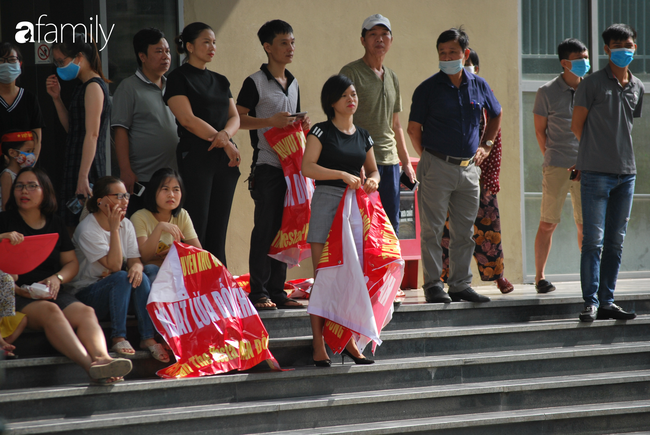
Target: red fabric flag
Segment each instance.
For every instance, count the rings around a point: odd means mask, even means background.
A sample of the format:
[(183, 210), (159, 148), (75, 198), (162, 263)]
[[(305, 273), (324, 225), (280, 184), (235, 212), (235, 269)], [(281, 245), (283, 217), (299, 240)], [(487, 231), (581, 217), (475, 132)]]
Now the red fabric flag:
[(265, 360), (273, 369), (281, 370), (279, 365), (268, 349), (269, 336), (256, 311), (245, 293), (233, 279), (230, 273), (217, 258), (209, 252), (175, 241), (164, 262), (152, 287), (148, 302), (147, 309), (157, 330), (168, 343), (176, 358), (176, 363), (157, 372), (158, 376), (165, 378), (196, 377), (222, 373), (234, 370), (246, 370)]
[(306, 242), (311, 212), (310, 204), (314, 189), (314, 182), (302, 175), (301, 168), (306, 140), (300, 121), (283, 129), (273, 128), (263, 133), (269, 144), (278, 155), (281, 162), (287, 185), (282, 223), (281, 228), (273, 241), (269, 252), (269, 256), (286, 263), (291, 267), (298, 265), (302, 260), (311, 256), (310, 245)]

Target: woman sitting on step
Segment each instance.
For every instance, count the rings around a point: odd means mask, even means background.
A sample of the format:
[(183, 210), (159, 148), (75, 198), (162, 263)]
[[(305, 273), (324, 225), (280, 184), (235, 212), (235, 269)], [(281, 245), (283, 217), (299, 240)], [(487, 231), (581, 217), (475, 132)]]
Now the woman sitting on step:
[[(44, 171), (36, 168), (25, 168), (19, 172), (11, 190), (6, 212), (0, 213), (0, 233), (15, 232), (21, 237), (55, 233), (59, 236), (53, 251), (44, 262), (31, 272), (18, 276), (15, 289), (16, 297), (16, 310), (27, 315), (27, 328), (44, 331), (52, 346), (86, 370), (91, 378), (97, 383), (106, 384), (122, 381), (124, 376), (131, 371), (132, 365), (130, 361), (122, 358), (113, 359), (109, 356), (104, 334), (98, 323), (94, 310), (78, 301), (75, 297), (63, 292), (59, 292), (61, 285), (72, 280), (78, 272), (78, 263), (71, 240), (62, 219), (55, 214), (57, 208), (56, 197), (50, 179)], [(38, 296), (28, 287), (35, 283), (45, 284), (49, 291), (49, 296)]]

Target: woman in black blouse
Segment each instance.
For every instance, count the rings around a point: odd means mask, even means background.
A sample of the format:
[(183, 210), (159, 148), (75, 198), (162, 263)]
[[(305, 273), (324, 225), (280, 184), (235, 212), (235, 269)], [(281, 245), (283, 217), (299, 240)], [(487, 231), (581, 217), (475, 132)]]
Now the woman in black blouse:
[[(316, 271), (334, 217), (346, 187), (353, 189), (363, 188), (365, 192), (369, 194), (377, 190), (380, 178), (372, 147), (372, 140), (367, 131), (353, 125), (353, 117), (358, 105), (358, 98), (352, 81), (344, 75), (336, 75), (327, 80), (321, 94), (321, 105), (329, 120), (313, 126), (308, 135), (302, 166), (302, 174), (317, 181), (312, 201), (312, 211), (307, 242), (310, 242), (314, 271)], [(330, 365), (322, 334), (325, 319), (314, 315), (310, 315), (313, 337), (313, 357), (315, 365), (325, 367)], [(367, 364), (375, 362), (362, 356), (352, 339), (342, 353), (352, 358), (358, 364)], [(365, 170), (366, 178), (362, 181), (361, 168)]]
[(186, 26), (180, 36), (175, 39), (178, 52), (188, 54), (185, 63), (170, 74), (167, 83), (164, 98), (176, 118), (180, 140), (177, 149), (178, 167), (185, 184), (188, 194), (185, 200), (185, 208), (192, 218), (201, 245), (211, 252), (225, 264), (225, 245), (228, 222), (237, 181), (239, 177), (240, 153), (231, 138), (239, 129), (240, 121), (227, 79), (223, 76), (207, 69), (207, 64), (212, 61), (216, 51), (214, 32), (207, 24), (196, 22)]
[[(59, 237), (53, 251), (44, 262), (31, 272), (19, 276), (15, 286), (16, 300), (16, 309), (27, 316), (29, 328), (44, 331), (49, 341), (56, 349), (86, 370), (94, 381), (105, 384), (121, 381), (123, 376), (129, 373), (132, 366), (130, 361), (122, 358), (112, 359), (108, 353), (105, 337), (93, 309), (81, 303), (72, 295), (60, 291), (61, 285), (71, 281), (77, 274), (79, 267), (74, 248), (62, 219), (56, 215), (57, 205), (54, 190), (48, 176), (39, 168), (26, 168), (20, 171), (14, 183), (7, 206), (7, 211), (0, 213), (0, 233), (13, 232), (18, 237), (57, 233)], [(49, 288), (50, 296), (44, 298), (34, 295), (19, 285), (29, 286), (37, 281)]]

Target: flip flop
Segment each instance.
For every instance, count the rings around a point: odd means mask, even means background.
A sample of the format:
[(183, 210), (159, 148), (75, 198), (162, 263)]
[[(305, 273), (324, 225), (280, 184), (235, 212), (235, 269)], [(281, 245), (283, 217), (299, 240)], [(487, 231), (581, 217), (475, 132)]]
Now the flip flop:
[(305, 306), (295, 299), (288, 298), (286, 299), (280, 303), (276, 303), (276, 304), (278, 308), (291, 309), (302, 309), (307, 307)]
[(4, 359), (11, 360), (19, 358), (17, 357), (19, 356), (10, 351), (4, 350)]
[(98, 364), (92, 365), (89, 369), (89, 376), (94, 380), (99, 380), (118, 377), (122, 377), (128, 374), (132, 369), (132, 364), (130, 360), (122, 358), (117, 358), (105, 364)]
[(169, 363), (170, 359), (169, 354), (165, 351), (163, 347), (159, 342), (155, 344), (150, 346), (142, 347), (149, 351), (154, 359), (164, 363)]
[(267, 297), (263, 297), (254, 302), (253, 304), (258, 311), (263, 310), (277, 310), (277, 306), (268, 306), (268, 304), (274, 303)]
[[(135, 359), (135, 351), (131, 345), (127, 340), (123, 340), (113, 345), (110, 350), (117, 353), (121, 357), (131, 359)], [(127, 350), (133, 351), (130, 353), (124, 352)]]

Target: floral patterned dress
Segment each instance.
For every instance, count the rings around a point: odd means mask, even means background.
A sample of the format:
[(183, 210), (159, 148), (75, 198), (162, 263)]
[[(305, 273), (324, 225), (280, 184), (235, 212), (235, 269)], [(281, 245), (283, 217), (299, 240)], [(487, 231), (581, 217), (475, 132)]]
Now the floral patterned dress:
[[(500, 214), (496, 195), (500, 191), (499, 178), (502, 153), (501, 134), (500, 129), (490, 153), (480, 166), (481, 170), (480, 189), (480, 203), (474, 227), (474, 239), (476, 243), (474, 254), (482, 281), (494, 281), (503, 277), (504, 267), (501, 237)], [(446, 283), (449, 273), (449, 245), (450, 239), (448, 218), (445, 225), (441, 242), (443, 254), (443, 269), (441, 280)], [(482, 137), (488, 115), (485, 111), (480, 124), (479, 136)]]

